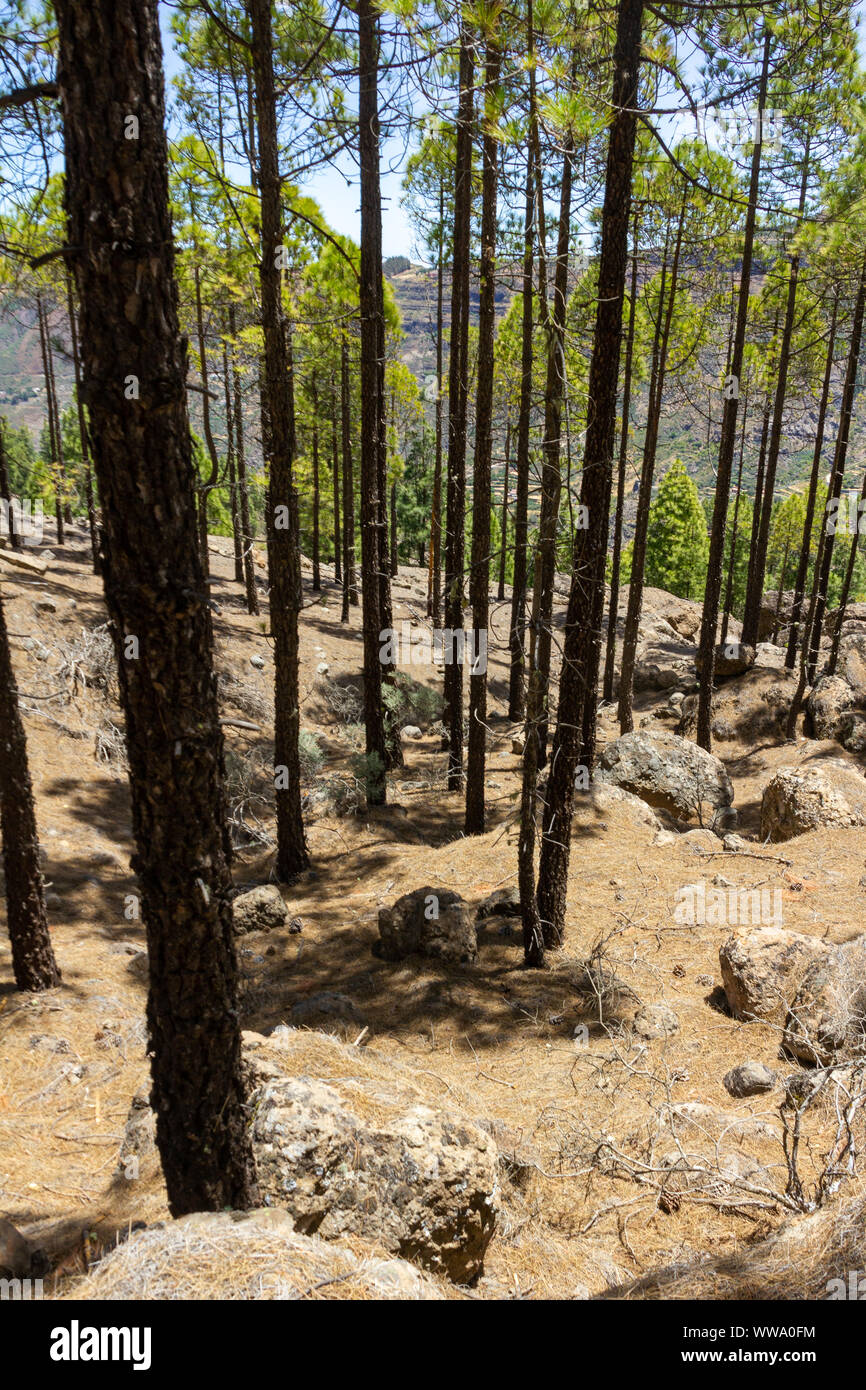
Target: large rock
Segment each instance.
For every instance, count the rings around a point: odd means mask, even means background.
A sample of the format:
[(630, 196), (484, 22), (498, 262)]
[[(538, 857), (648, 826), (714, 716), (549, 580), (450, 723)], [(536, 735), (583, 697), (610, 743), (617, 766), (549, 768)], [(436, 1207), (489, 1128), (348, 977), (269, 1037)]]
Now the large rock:
[(462, 1283), (477, 1276), (494, 1229), (498, 1206), (497, 1153), (492, 1137), (459, 1111), (443, 1109), (404, 1074), (325, 1035), (288, 1030), (275, 1046), (256, 1034), (244, 1034), (244, 1055), (252, 1117), (252, 1139), (260, 1190), (265, 1203), (289, 1210), (299, 1231), (333, 1240), (353, 1233)]
[(808, 968), (790, 1008), (784, 1038), (787, 1048), (805, 1062), (827, 1065), (839, 1054), (849, 1054), (863, 1050), (866, 1015), (866, 936), (860, 936), (850, 941), (832, 948), (825, 958), (817, 960)]
[[(756, 667), (728, 681), (712, 694), (712, 724), (714, 736), (723, 741), (735, 741), (752, 746), (781, 738), (797, 685), (795, 673)], [(692, 694), (683, 701), (680, 720), (675, 732), (684, 737), (694, 737), (696, 733), (698, 697)]]
[(350, 1249), (335, 1242), (299, 1233), (289, 1212), (266, 1208), (247, 1212), (198, 1213), (134, 1232), (74, 1283), (66, 1296), (76, 1300), (203, 1300), (225, 1301), (294, 1300), (315, 1296), (317, 1289), (327, 1286), (326, 1298), (376, 1301), (437, 1300), (445, 1297), (435, 1280), (405, 1260)]
[[(756, 649), (737, 640), (730, 640), (716, 646), (714, 654), (713, 673), (715, 679), (724, 679), (744, 674), (756, 664)], [(695, 662), (695, 669), (700, 673), (702, 667), (698, 656)]]
[(763, 595), (759, 612), (758, 633), (758, 640), (763, 641), (771, 637), (778, 619), (780, 629), (787, 627), (791, 620), (795, 595), (793, 591), (783, 591), (779, 602), (779, 592), (770, 590)]
[(790, 839), (814, 829), (829, 827), (853, 827), (866, 826), (866, 779), (851, 767), (834, 763), (824, 763), (818, 766), (781, 768), (764, 789), (761, 807), (761, 838), (778, 842)]
[(459, 894), (449, 889), (424, 887), (402, 896), (390, 907), (380, 909), (378, 919), (380, 939), (374, 946), (375, 953), (385, 960), (396, 961), (415, 954), (456, 963), (472, 963), (477, 957), (477, 930), (470, 911)]
[(809, 694), (806, 704), (811, 730), (815, 737), (821, 739), (838, 739), (843, 722), (854, 706), (854, 693), (849, 685), (840, 675), (824, 675), (817, 678)]
[(821, 939), (777, 927), (764, 927), (745, 933), (735, 933), (720, 947), (719, 956), (724, 990), (732, 1016), (742, 1021), (763, 1021), (783, 1027), (789, 1011), (810, 968), (829, 959), (833, 948)]
[(289, 916), (288, 909), (277, 886), (272, 884), (265, 884), (257, 887), (236, 897), (232, 904), (234, 929), (237, 934), (244, 934), (257, 931), (268, 931), (286, 926)]
[(754, 1060), (749, 1060), (734, 1067), (723, 1077), (723, 1084), (730, 1095), (736, 1098), (744, 1098), (773, 1091), (778, 1075), (765, 1064)]
[(688, 817), (707, 805), (715, 810), (730, 806), (733, 800), (732, 784), (721, 761), (695, 744), (674, 734), (640, 731), (624, 735), (607, 745), (601, 755), (595, 776), (597, 781), (611, 783), (635, 794), (652, 806), (661, 808), (681, 817)]

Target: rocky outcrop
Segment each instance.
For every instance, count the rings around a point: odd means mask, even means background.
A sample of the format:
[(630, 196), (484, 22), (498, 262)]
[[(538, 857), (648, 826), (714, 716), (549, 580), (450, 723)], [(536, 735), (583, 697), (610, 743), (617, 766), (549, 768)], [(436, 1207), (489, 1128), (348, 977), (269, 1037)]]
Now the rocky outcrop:
[(258, 1035), (244, 1033), (244, 1055), (252, 1119), (252, 1139), (260, 1191), (265, 1203), (289, 1210), (299, 1231), (329, 1239), (355, 1234), (463, 1284), (478, 1275), (494, 1229), (498, 1207), (497, 1153), (492, 1137), (462, 1113), (429, 1100), (407, 1076), (371, 1058), (364, 1059), (329, 1036), (285, 1030), (276, 1046)]
[(610, 783), (633, 793), (652, 806), (662, 808), (683, 819), (709, 807), (713, 810), (730, 806), (734, 800), (732, 784), (721, 760), (689, 741), (674, 734), (640, 731), (624, 735), (606, 746), (601, 754), (594, 780)]
[(452, 890), (424, 887), (402, 896), (390, 907), (380, 909), (378, 919), (380, 939), (374, 946), (374, 952), (384, 960), (397, 961), (411, 955), (419, 955), (459, 964), (472, 963), (477, 957), (477, 931), (470, 912), (460, 895)]
[(783, 768), (778, 771), (764, 789), (761, 806), (761, 838), (778, 842), (787, 840), (812, 830), (829, 826), (840, 827), (866, 826), (866, 778), (852, 768), (838, 763), (825, 762), (816, 766)]
[[(713, 736), (721, 741), (734, 741), (751, 745), (778, 740), (784, 734), (784, 727), (797, 685), (795, 673), (757, 666), (728, 681), (713, 693), (711, 719)], [(693, 695), (686, 698), (681, 705), (681, 716), (675, 731), (681, 736), (693, 738), (696, 733), (698, 697)]]

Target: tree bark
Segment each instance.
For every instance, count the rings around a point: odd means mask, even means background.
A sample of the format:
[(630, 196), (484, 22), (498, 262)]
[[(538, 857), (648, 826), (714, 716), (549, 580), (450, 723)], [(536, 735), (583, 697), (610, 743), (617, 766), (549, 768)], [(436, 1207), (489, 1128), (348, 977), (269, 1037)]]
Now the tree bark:
[(0, 597), (0, 829), (2, 836), (7, 921), (12, 953), (13, 972), (18, 990), (39, 991), (57, 986), (61, 979), (52, 948), (46, 914), (43, 879), (39, 866), (39, 847), (34, 801), (27, 758), (26, 738), (18, 703), (18, 694), (12, 665), (3, 601)]
[(530, 144), (527, 155), (522, 292), (521, 373), (515, 469), (516, 477), (514, 519), (514, 559), (510, 629), (509, 718), (515, 721), (524, 718), (525, 708), (524, 649), (526, 617), (529, 470), (530, 466), (530, 436), (532, 401), (533, 345), (534, 211), (535, 207), (533, 155)]
[[(65, 197), (79, 300), (83, 383), (103, 515), (105, 596), (117, 643), (119, 685), (126, 721), (137, 873), (150, 962), (148, 1020), (157, 1140), (172, 1213), (251, 1207), (257, 1200), (241, 1066), (236, 964), (230, 897), (230, 844), (224, 808), (223, 746), (218, 714), (211, 619), (196, 532), (195, 489), (186, 398), (186, 356), (179, 328), (170, 215), (161, 46), (156, 0), (58, 0), (59, 69), (66, 151)], [(139, 140), (124, 139), (122, 114), (132, 109), (140, 119)], [(128, 375), (137, 378), (138, 394), (131, 399), (124, 388)]]
[(348, 622), (350, 605), (358, 605), (358, 595), (356, 581), (354, 524), (354, 489), (351, 426), (348, 346), (344, 338), (341, 344), (341, 403), (343, 514), (343, 579), (341, 621)]
[(270, 464), (267, 511), (271, 633), (274, 644), (275, 689), (274, 772), (277, 820), (276, 874), (281, 881), (290, 881), (310, 864), (302, 820), (299, 747), (298, 623), (302, 600), (297, 503), (292, 474), (296, 445), (293, 362), (283, 314), (280, 260), (282, 229), (281, 192), (270, 0), (247, 0), (251, 25), (259, 163), (259, 186), (261, 210), (261, 248), (260, 277), (267, 425), (265, 440)]
[(67, 264), (66, 270), (67, 304), (70, 327), (70, 339), (73, 362), (79, 435), (85, 481), (85, 492), (93, 572), (100, 575), (99, 539), (93, 488), (91, 463), (81, 377), (81, 365), (72, 276)]
[(472, 613), (472, 661), (470, 675), (465, 827), (465, 834), (483, 834), (485, 827), (485, 780), (487, 700), (487, 646), (489, 619), (491, 485), (495, 323), (498, 151), (495, 105), (502, 56), (495, 40), (489, 39), (486, 46), (483, 152), (480, 287), (479, 310), (471, 560), (469, 584)]
[[(557, 726), (553, 746), (539, 868), (538, 912), (546, 946), (554, 947), (563, 940), (575, 777), (588, 732), (583, 713), (590, 708), (594, 719), (601, 628), (592, 629), (593, 612), (602, 612), (617, 409), (620, 349), (627, 271), (632, 172), (636, 136), (643, 0), (619, 0), (614, 56), (613, 115), (608, 149), (602, 221), (597, 310), (588, 391), (591, 408), (586, 434), (580, 505), (586, 506), (589, 523), (575, 538), (572, 580), (565, 626)], [(582, 755), (591, 757), (591, 746)]]
[(229, 328), (232, 338), (233, 412), (237, 478), (241, 527), (244, 556), (244, 580), (248, 614), (258, 616), (260, 609), (256, 581), (249, 499), (249, 492), (246, 468), (242, 391), (236, 346), (236, 320), (234, 303), (229, 304)]
[(639, 219), (635, 214), (633, 229), (633, 245), (629, 313), (624, 370), (622, 417), (614, 526), (611, 584), (603, 689), (603, 700), (610, 703), (613, 698), (615, 674), (617, 633), (626, 477), (629, 437), (631, 393), (637, 293)]
[(381, 463), (385, 428), (383, 382), (380, 370), (384, 340), (381, 291), (382, 274), (378, 88), (378, 12), (372, 0), (357, 0), (359, 43), (359, 145), (361, 196), (360, 308), (361, 328), (361, 516), (364, 659), (364, 696), (367, 764), (366, 791), (368, 805), (385, 804), (387, 749), (382, 693), (381, 634), (388, 625), (382, 612), (384, 496)]
[(463, 672), (457, 638), (463, 629), (464, 537), (469, 360), (468, 355), (470, 256), (472, 197), (472, 146), (474, 51), (465, 11), (461, 17), (459, 71), (459, 90), (456, 140), (450, 355), (449, 360), (449, 433), (447, 459), (447, 499), (444, 613), (446, 630), (451, 633), (451, 649), (444, 652), (444, 719), (449, 739), (447, 783), (449, 791), (463, 789)]
[(736, 441), (739, 383), (741, 375), (749, 307), (754, 238), (763, 136), (763, 113), (766, 105), (771, 42), (771, 32), (768, 27), (765, 32), (758, 102), (758, 132), (753, 152), (741, 267), (736, 323), (729, 372), (737, 389), (725, 398), (719, 452), (706, 584), (697, 662), (700, 673), (697, 718), (697, 743), (706, 750), (711, 751), (711, 709), (716, 639), (724, 558), (724, 546), (732, 469)]

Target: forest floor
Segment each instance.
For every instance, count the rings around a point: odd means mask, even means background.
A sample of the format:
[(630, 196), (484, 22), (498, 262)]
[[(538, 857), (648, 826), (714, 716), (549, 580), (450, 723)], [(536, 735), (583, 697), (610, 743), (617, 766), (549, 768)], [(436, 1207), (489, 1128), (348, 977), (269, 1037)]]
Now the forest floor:
[[(324, 1018), (318, 1026), (410, 1070), (437, 1104), (451, 1104), (488, 1125), (508, 1162), (502, 1186), (502, 1213), (473, 1297), (587, 1297), (664, 1266), (742, 1249), (789, 1215), (780, 1113), (781, 1092), (734, 1101), (721, 1084), (727, 1070), (750, 1057), (785, 1075), (797, 1066), (781, 1059), (778, 1030), (731, 1019), (721, 990), (718, 951), (732, 927), (679, 925), (673, 914), (677, 889), (720, 874), (739, 887), (781, 889), (785, 927), (842, 941), (860, 932), (866, 903), (866, 830), (821, 830), (776, 847), (756, 843), (761, 789), (777, 766), (831, 757), (855, 761), (834, 743), (722, 744), (749, 853), (730, 853), (706, 830), (670, 839), (628, 802), (583, 800), (574, 831), (565, 947), (542, 973), (523, 970), (520, 931), (494, 917), (480, 928), (478, 963), (454, 968), (415, 958), (392, 965), (373, 956), (378, 909), (420, 886), (455, 888), (473, 908), (495, 888), (515, 884), (520, 765), (507, 716), (507, 607), (493, 604), (490, 658), (489, 830), (471, 841), (462, 835), (463, 798), (444, 789), (445, 755), (434, 730), (404, 742), (406, 767), (391, 777), (387, 807), (352, 811), (351, 766), (359, 744), (344, 690), (361, 682), (360, 609), (344, 627), (331, 567), (323, 565), (323, 594), (313, 595), (306, 566), (300, 648), (302, 729), (316, 734), (325, 759), (307, 779), (306, 820), (312, 868), (283, 893), (302, 934), (278, 931), (239, 937), (244, 1027), (264, 1033), (291, 1019), (293, 1007), (329, 990), (352, 1002), (348, 1019)], [(53, 938), (64, 983), (39, 997), (15, 993), (5, 929), (0, 935), (0, 1210), (52, 1258), (47, 1292), (70, 1293), (87, 1266), (134, 1224), (167, 1217), (165, 1193), (155, 1159), (131, 1181), (117, 1173), (130, 1100), (147, 1082), (142, 923), (125, 916), (133, 892), (129, 800), (112, 696), (74, 676), (106, 669), (97, 630), (106, 620), (99, 581), (91, 574), (84, 530), (73, 528), (43, 578), (3, 568), (2, 584), (26, 724)], [(229, 770), (248, 795), (245, 823), (268, 833), (267, 783), (273, 668), (264, 597), (262, 618), (247, 616), (226, 539), (212, 539), (215, 645), (226, 717), (261, 723), (261, 730), (226, 729)], [(423, 571), (403, 566), (394, 584), (394, 622), (425, 623)], [(588, 958), (616, 972), (624, 987), (600, 1019), (578, 987)], [(233, 874), (241, 887), (268, 880), (273, 855), (265, 842), (238, 847)], [(669, 1005), (679, 1029), (648, 1039), (632, 1025), (637, 1008)], [(683, 1148), (706, 1164), (701, 1180), (668, 1181), (670, 1152)], [(815, 1174), (829, 1131), (818, 1113), (804, 1145), (804, 1172)], [(405, 668), (425, 686), (439, 689), (440, 671), (417, 665)], [(667, 702), (660, 694), (639, 697), (639, 720)], [(601, 742), (617, 733), (611, 710), (602, 712)], [(760, 1173), (761, 1197), (739, 1180)]]

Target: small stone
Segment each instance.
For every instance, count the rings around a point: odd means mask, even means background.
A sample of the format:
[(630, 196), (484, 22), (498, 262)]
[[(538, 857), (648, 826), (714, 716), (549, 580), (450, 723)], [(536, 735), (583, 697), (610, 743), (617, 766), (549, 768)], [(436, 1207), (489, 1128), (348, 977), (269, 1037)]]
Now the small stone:
[(670, 1036), (678, 1032), (680, 1027), (678, 1016), (669, 1006), (663, 1004), (643, 1006), (635, 1016), (633, 1023), (633, 1030), (639, 1036), (649, 1040)]
[(736, 1098), (740, 1098), (772, 1091), (777, 1079), (777, 1074), (763, 1063), (749, 1060), (731, 1069), (723, 1078), (723, 1084), (730, 1095)]
[(418, 726), (408, 725), (402, 728), (400, 732), (402, 738), (411, 739), (420, 739), (422, 736), (422, 731)]
[(235, 934), (243, 934), (254, 931), (267, 931), (285, 926), (288, 916), (288, 910), (279, 890), (274, 884), (265, 884), (241, 894), (235, 898), (232, 905)]
[(317, 674), (322, 675), (328, 675), (330, 668), (328, 662), (321, 662), (317, 665), (316, 670)]
[(260, 655), (256, 654), (249, 658), (250, 663), (255, 669), (260, 670), (264, 669), (265, 663), (264, 659)]

